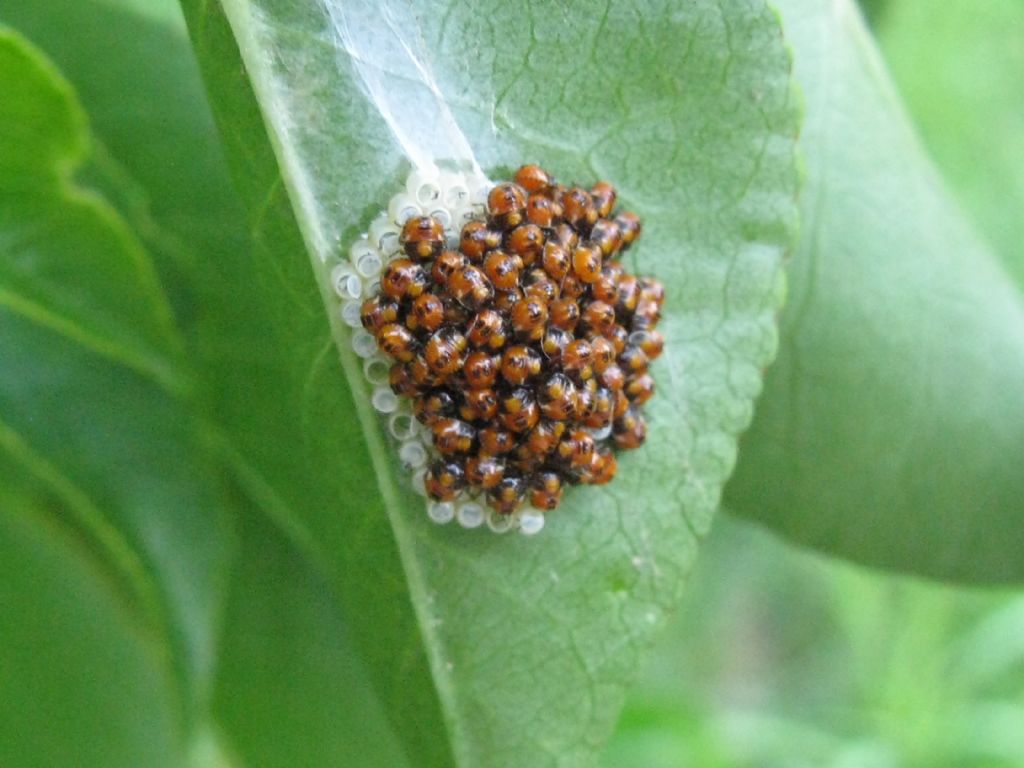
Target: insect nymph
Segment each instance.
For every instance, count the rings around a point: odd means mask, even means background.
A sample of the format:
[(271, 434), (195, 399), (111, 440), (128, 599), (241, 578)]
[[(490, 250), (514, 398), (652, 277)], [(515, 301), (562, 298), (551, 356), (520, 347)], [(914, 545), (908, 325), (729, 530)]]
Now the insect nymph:
[(414, 485), (429, 498), (428, 513), (436, 523), (456, 519), (467, 528), (486, 522), (496, 532), (518, 527), (524, 533), (536, 533), (573, 485), (609, 483), (617, 472), (616, 451), (640, 447), (647, 433), (641, 408), (655, 393), (648, 367), (665, 345), (657, 329), (665, 292), (657, 280), (629, 275), (620, 259), (642, 234), (640, 220), (632, 212), (616, 213), (617, 193), (610, 183), (565, 187), (543, 168), (527, 164), (510, 181), (493, 185), (480, 178), (439, 171), (413, 172), (406, 189), (351, 250), (351, 260), (335, 267), (331, 278), (342, 301), (341, 316), (354, 330), (352, 348), (367, 361), (363, 370), (374, 385), (373, 406), (389, 416), (389, 431), (400, 442), (399, 459), (413, 472)]

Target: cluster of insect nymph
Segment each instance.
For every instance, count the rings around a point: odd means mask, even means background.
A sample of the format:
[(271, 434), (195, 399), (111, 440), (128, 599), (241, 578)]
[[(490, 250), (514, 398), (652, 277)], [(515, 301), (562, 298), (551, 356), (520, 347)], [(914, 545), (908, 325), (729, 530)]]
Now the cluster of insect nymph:
[(616, 211), (617, 191), (605, 181), (588, 188), (562, 186), (541, 167), (526, 164), (510, 182), (492, 184), (478, 174), (414, 169), (405, 187), (330, 273), (334, 289), (341, 299), (341, 317), (354, 331), (351, 342), (374, 389), (371, 399), (374, 408), (387, 416), (389, 431), (399, 443), (398, 458), (411, 473), (414, 487), (428, 498), (427, 515), (438, 524), (456, 520), (465, 528), (486, 524), (497, 533), (515, 528), (528, 535), (542, 529), (546, 513), (558, 507), (566, 485), (609, 483), (617, 472), (616, 450), (639, 448), (647, 433), (641, 407), (655, 392), (647, 365), (662, 352), (663, 339), (656, 329), (665, 292), (656, 280), (627, 274), (619, 258), (641, 235), (640, 219), (632, 213)]

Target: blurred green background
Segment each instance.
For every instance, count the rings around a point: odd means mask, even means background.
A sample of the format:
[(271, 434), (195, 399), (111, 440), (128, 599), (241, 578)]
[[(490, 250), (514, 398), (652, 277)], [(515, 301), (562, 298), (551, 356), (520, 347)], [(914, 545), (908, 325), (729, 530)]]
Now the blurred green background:
[[(797, 550), (759, 528), (721, 516), (704, 547), (684, 605), (640, 685), (633, 692), (603, 764), (608, 768), (1005, 768), (1024, 765), (1024, 594), (1011, 591), (973, 590), (879, 573)], [(968, 214), (1020, 284), (1024, 282), (1024, 4), (1018, 0), (864, 0), (863, 7), (921, 138)]]
[(603, 764), (609, 768), (768, 767), (828, 766), (832, 768), (988, 767), (1024, 765), (1024, 596), (1010, 592), (972, 591), (882, 574), (801, 552), (751, 525), (721, 517), (706, 544), (683, 607), (670, 629), (670, 636), (632, 695)]

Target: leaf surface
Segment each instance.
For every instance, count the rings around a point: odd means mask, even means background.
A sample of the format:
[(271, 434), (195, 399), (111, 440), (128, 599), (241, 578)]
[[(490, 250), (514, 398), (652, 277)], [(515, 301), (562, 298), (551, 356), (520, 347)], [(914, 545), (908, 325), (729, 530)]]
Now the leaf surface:
[(873, 565), (943, 578), (1005, 583), (1024, 577), (1024, 540), (1018, 534), (1024, 524), (1024, 478), (1018, 458), (1024, 454), (1024, 304), (1016, 287), (961, 215), (917, 142), (874, 46), (852, 2), (782, 1), (785, 30), (795, 49), (796, 74), (807, 97), (807, 122), (801, 138), (809, 177), (802, 198), (802, 236), (792, 263), (790, 300), (781, 325), (782, 346), (725, 498), (730, 510), (766, 524), (798, 542)]
[[(261, 250), (230, 287), (251, 331), (244, 412), (231, 428), (240, 455), (279, 521), (330, 573), (354, 640), (368, 660), (375, 685), (411, 755), (424, 766), (451, 762), (438, 734), (446, 728), (459, 765), (584, 765), (592, 762), (615, 717), (645, 647), (675, 602), (734, 460), (736, 433), (745, 426), (776, 341), (773, 315), (781, 299), (781, 258), (793, 225), (795, 118), (777, 20), (760, 2), (628, 7), (444, 6), (423, 14), (408, 7), (272, 2), (183, 5)], [(664, 323), (670, 346), (654, 372), (662, 394), (652, 405), (649, 445), (620, 463), (620, 477), (608, 490), (578, 489), (535, 540), (432, 527), (403, 478), (367, 397), (343, 327), (325, 322), (326, 267), (395, 191), (414, 158), (468, 149), (488, 172), (506, 172), (525, 161), (542, 162), (567, 179), (611, 178), (648, 226), (633, 267), (661, 278), (671, 291)], [(296, 223), (308, 247), (319, 288), (295, 239)]]

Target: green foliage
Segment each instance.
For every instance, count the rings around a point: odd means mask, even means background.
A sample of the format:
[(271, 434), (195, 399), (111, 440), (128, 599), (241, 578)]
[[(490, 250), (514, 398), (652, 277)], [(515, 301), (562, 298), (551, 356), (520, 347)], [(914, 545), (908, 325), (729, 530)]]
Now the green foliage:
[(364, 667), (353, 657), (348, 629), (339, 617), (329, 585), (258, 511), (246, 519), (239, 559), (226, 608), (224, 635), (213, 709), (220, 727), (247, 764), (264, 768), (291, 768), (298, 763), (321, 767), (400, 768), (417, 762), (405, 763), (400, 746), (390, 730), (366, 676)]
[(1024, 207), (1024, 95), (1019, 74), (1024, 70), (1024, 5), (1014, 0), (990, 0), (982, 5), (961, 0), (936, 4), (921, 0), (900, 0), (879, 30), (879, 41), (894, 78), (926, 145), (968, 212), (1016, 278), (1018, 285), (1024, 285), (1024, 223), (1020, 214)]
[[(263, 614), (249, 615), (233, 607), (255, 595), (265, 596), (266, 579), (253, 583), (244, 579), (251, 571), (237, 572), (227, 597), (220, 588), (208, 590), (210, 597), (230, 601), (219, 626), (220, 663), (210, 696), (216, 728), (186, 738), (226, 738), (248, 765), (274, 765), (284, 743), (298, 750), (285, 761), (319, 764), (326, 743), (311, 739), (278, 739), (260, 699), (251, 695), (254, 678), (239, 677), (225, 659), (245, 657), (246, 642), (256, 634), (266, 639), (259, 658), (272, 670), (294, 669), (294, 649), (270, 642), (280, 627), (296, 627), (316, 638), (339, 624), (333, 596), (324, 597), (322, 583), (307, 572), (323, 573), (306, 530), (288, 528), (287, 500), (276, 497), (268, 482), (242, 458), (241, 449), (285, 476), (298, 470), (322, 479), (303, 487), (304, 477), (288, 493), (325, 507), (355, 483), (344, 465), (324, 474), (322, 451), (352, 458), (354, 453), (320, 441), (308, 446), (290, 426), (274, 431), (273, 424), (302, 424), (311, 404), (304, 396), (306, 369), (287, 377), (290, 354), (300, 357), (311, 349), (328, 363), (321, 310), (290, 313), (287, 306), (275, 317), (259, 304), (260, 290), (273, 294), (279, 274), (271, 262), (269, 280), (251, 283), (254, 294), (232, 288), (250, 274), (264, 236), (279, 246), (284, 242), (264, 215), (251, 238), (242, 210), (231, 194), (217, 204), (203, 205), (231, 189), (223, 162), (180, 14), (157, 23), (127, 6), (74, 2), (53, 4), (52, 13), (40, 16), (35, 2), (6, 4), (3, 18), (19, 23), (59, 54), (83, 92), (91, 94), (90, 111), (101, 116), (121, 115), (126, 103), (151, 116), (134, 136), (112, 117), (101, 121), (103, 154), (89, 170), (89, 178), (120, 201), (157, 260), (166, 282), (176, 288), (176, 305), (192, 363), (201, 368), (199, 398), (218, 417), (207, 435), (222, 463), (230, 465), (235, 483), (258, 503), (235, 499), (236, 513), (267, 515), (285, 529), (291, 541), (282, 545), (279, 532), (261, 548), (299, 566), (293, 591), (307, 596), (293, 603), (277, 602), (280, 624), (260, 625)], [(363, 695), (366, 689), (349, 685), (362, 674), (357, 659), (341, 637), (333, 638), (335, 658), (312, 673), (324, 687), (320, 699), (305, 689), (310, 708), (324, 713), (337, 712), (337, 701)], [(352, 764), (375, 731), (369, 705), (349, 709), (353, 719), (332, 721), (336, 764)], [(376, 568), (364, 578), (402, 590), (398, 577), (382, 578), (388, 540), (381, 546), (367, 545), (366, 557), (376, 559)], [(66, 411), (67, 418), (114, 414), (119, 391), (98, 399), (90, 411)], [(292, 333), (297, 322), (313, 340), (299, 347), (274, 341), (276, 329)], [(194, 537), (195, 553), (175, 551), (182, 568), (195, 567), (209, 534)], [(200, 505), (183, 502), (183, 509), (162, 512), (169, 525), (187, 514), (206, 515)], [(133, 410), (126, 418), (139, 420), (153, 405), (133, 394), (126, 397)], [(75, 35), (79, 29), (121, 29), (115, 46), (99, 35)], [(307, 605), (327, 599), (336, 612), (325, 618)], [(394, 750), (384, 737), (376, 741), (383, 765)], [(134, 430), (119, 424), (110, 428), (111, 439), (133, 436)], [(389, 604), (386, 600), (367, 614), (366, 632)], [(270, 425), (251, 435), (235, 424), (256, 421)], [(403, 640), (415, 655), (415, 626), (407, 627)], [(176, 94), (169, 102), (151, 98), (161, 88)], [(247, 533), (237, 570), (253, 548)], [(259, 389), (251, 385), (261, 370), (272, 371)], [(247, 441), (231, 446), (224, 434), (234, 431)], [(394, 644), (380, 643), (381, 654), (402, 654)], [(195, 164), (203, 173), (179, 174), (177, 168)], [(106, 86), (108, 81), (127, 84), (121, 91)], [(159, 479), (162, 471), (149, 470), (145, 479)], [(207, 718), (205, 699), (195, 718)], [(178, 192), (159, 196), (177, 182)], [(309, 275), (306, 263), (297, 259), (303, 275)], [(111, 483), (124, 473), (109, 471)], [(171, 450), (171, 455), (188, 454), (185, 448)], [(177, 74), (171, 83), (164, 82), (169, 71)], [(125, 450), (136, 451), (137, 442), (128, 442)], [(96, 397), (92, 387), (80, 397)], [(151, 431), (143, 420), (141, 434)]]
[[(290, 525), (329, 545), (319, 556), (334, 573), (346, 616), (410, 754), (427, 764), (443, 760), (436, 733), (444, 726), (432, 711), (435, 685), (459, 763), (500, 765), (586, 763), (612, 722), (643, 649), (675, 600), (694, 552), (694, 530), (705, 530), (721, 482), (731, 468), (733, 434), (745, 425), (762, 366), (775, 345), (772, 319), (794, 185), (791, 159), (793, 127), (785, 58), (770, 14), (727, 11), (748, 44), (741, 52), (722, 49), (727, 31), (716, 9), (699, 7), (676, 17), (652, 7), (652, 16), (665, 16), (665, 28), (649, 42), (622, 34), (631, 18), (572, 26), (577, 48), (557, 44), (569, 29), (552, 23), (531, 33), (495, 6), (491, 23), (508, 30), (501, 38), (474, 28), (481, 10), (453, 10), (447, 17), (374, 18), (372, 8), (352, 9), (344, 21), (317, 4), (298, 17), (290, 3), (269, 4), (195, 8), (185, 5), (201, 62), (209, 74), (221, 124), (248, 180), (273, 161), (254, 157), (264, 126), (235, 101), (248, 87), (228, 74), (241, 70), (223, 33), (230, 22), (277, 155), (295, 214), (323, 286), (326, 262), (386, 200), (405, 167), (390, 130), (412, 134), (436, 118), (422, 100), (423, 83), (398, 74), (385, 78), (386, 103), (368, 101), (354, 61), (314, 42), (369, 24), (365, 39), (349, 38), (346, 45), (388, 48), (387, 29), (409, 29), (425, 50), (445, 52), (429, 61), (445, 102), (457, 110), (477, 157), (487, 169), (507, 168), (526, 158), (548, 164), (569, 178), (613, 177), (649, 224), (641, 266), (680, 290), (665, 319), (667, 337), (679, 340), (666, 352), (663, 387), (670, 395), (655, 407), (646, 454), (623, 461), (622, 478), (607, 490), (578, 490), (539, 540), (502, 541), (474, 533), (436, 529), (422, 515), (422, 503), (399, 480), (379, 424), (372, 419), (346, 334), (335, 320), (334, 332), (355, 402), (332, 411), (363, 416), (296, 419), (297, 434), (319, 450), (301, 484), (286, 476), (270, 480), (278, 496), (296, 495), (286, 512)], [(623, 48), (611, 82), (629, 97), (629, 109), (592, 114), (595, 104), (583, 84), (566, 92), (556, 109), (536, 92), (550, 71), (570, 71), (579, 46), (595, 52), (613, 44)], [(341, 383), (327, 366), (323, 322), (311, 315), (310, 329), (281, 336), (280, 346), (301, 354), (294, 367), (309, 371), (305, 399), (333, 398)], [(489, 79), (464, 60), (485, 39), (508, 53), (528, 47), (527, 34), (548, 34), (528, 71), (497, 66)], [(396, 669), (395, 658), (410, 641), (408, 599), (419, 620), (434, 685), (422, 666)], [(389, 518), (405, 568), (409, 598), (391, 591), (407, 588), (386, 575), (400, 571), (380, 539), (383, 519)], [(679, 39), (689, 39), (688, 67), (708, 75), (682, 96), (676, 92)], [(251, 206), (288, 208), (269, 173), (266, 185), (246, 184)], [(267, 244), (274, 271), (299, 262), (299, 249), (280, 239)], [(295, 288), (261, 297), (266, 312), (283, 303), (293, 316)], [(325, 456), (345, 454), (352, 476), (324, 475)], [(309, 488), (336, 482), (335, 502), (309, 504)], [(499, 101), (494, 128), (471, 105)], [(676, 156), (671, 175), (661, 161), (666, 147)], [(395, 613), (367, 621), (370, 611), (393, 606)], [(345, 445), (336, 452), (324, 449), (332, 439)], [(406, 112), (408, 103), (420, 105), (425, 114)], [(295, 285), (309, 285), (296, 266)], [(758, 146), (753, 158), (736, 149)], [(377, 486), (358, 491), (376, 474)], [(247, 435), (268, 434), (249, 424)], [(556, 146), (535, 137), (558, 136)]]
[[(760, 0), (581, 8), (448, 5), (443, 13), (325, 1), (185, 2), (188, 30), (172, 0), (7, 0), (0, 17), (43, 48), (74, 86), (16, 33), (0, 32), (0, 599), (0, 688), (0, 763), (6, 766), (533, 766), (594, 764), (650, 644), (680, 597), (776, 346), (774, 319), (785, 291), (779, 263), (794, 234), (796, 102), (778, 19)], [(782, 22), (807, 103), (803, 145), (807, 182), (780, 352), (726, 499), (735, 510), (822, 550), (893, 568), (973, 581), (1020, 580), (1021, 477), (1014, 470), (1022, 445), (1021, 297), (959, 215), (914, 139), (870, 40), (850, 5), (784, 0)], [(409, 168), (407, 157), (460, 152), (446, 109), (487, 172), (503, 175), (524, 160), (543, 162), (565, 178), (611, 178), (648, 227), (630, 267), (659, 277), (670, 290), (649, 445), (623, 460), (618, 481), (606, 489), (577, 489), (535, 540), (433, 527), (408, 489), (368, 399), (343, 326), (325, 311), (326, 262), (363, 229)], [(803, 753), (825, 760), (888, 759), (889, 752), (847, 750), (785, 707), (761, 723), (730, 719), (731, 741), (699, 715), (714, 675), (744, 630), (725, 609), (700, 633), (717, 600), (756, 599), (750, 584), (770, 581), (778, 553), (733, 562), (749, 541), (728, 534), (712, 556), (699, 603), (672, 632), (684, 645), (667, 647), (607, 759), (616, 765), (755, 764)], [(999, 199), (1018, 199), (1015, 156), (967, 162), (969, 147), (1016, 146), (1013, 80), (956, 39), (986, 40), (1019, 18), (943, 9), (945, 37), (923, 35), (911, 0), (891, 1), (876, 21), (929, 142), (1011, 268), (1021, 265), (1017, 221)], [(905, 604), (915, 635), (883, 658), (867, 649), (889, 643), (877, 596), (855, 582), (810, 569), (797, 569), (763, 613), (805, 665), (771, 684), (804, 702), (836, 689), (857, 706), (926, 707), (943, 695), (942, 667), (914, 668), (944, 607), (915, 590)], [(966, 761), (1019, 754), (1017, 742), (988, 750), (942, 726), (908, 730), (899, 748), (923, 766), (947, 752)], [(914, 78), (923, 58), (989, 83), (971, 111), (948, 108), (955, 78)], [(840, 606), (829, 617), (858, 648), (856, 674), (842, 678), (819, 625), (829, 600)], [(960, 726), (986, 717), (963, 703), (983, 689), (964, 682), (945, 711)], [(1016, 662), (985, 663), (995, 630), (973, 655), (989, 682)], [(996, 103), (1004, 112), (989, 125), (963, 116)], [(875, 677), (885, 682), (880, 700), (855, 692)]]
[(962, 589), (872, 571), (794, 548), (757, 527), (723, 515), (705, 544), (682, 607), (644, 675), (629, 697), (621, 722), (602, 763), (609, 768), (763, 768), (770, 765), (816, 768), (934, 768), (938, 766), (1014, 768), (1024, 763), (1024, 601), (1020, 593)]
[(1024, 475), (1016, 458), (1024, 454), (1024, 305), (1021, 295), (955, 208), (915, 139), (855, 7), (846, 1), (826, 6), (811, 0), (782, 0), (787, 32), (799, 52), (795, 69), (807, 96), (807, 113), (802, 139), (809, 176), (803, 196), (803, 233), (792, 263), (789, 307), (782, 319), (782, 346), (725, 498), (735, 512), (777, 528), (794, 540), (870, 564), (946, 578), (986, 582), (1019, 582), (1024, 567), (1019, 532), (1024, 524)]
[[(136, 765), (157, 746), (171, 744), (205, 704), (212, 674), (221, 583), (231, 545), (216, 484), (203, 457), (191, 411), (183, 402), (190, 380), (166, 304), (147, 256), (129, 229), (105, 202), (73, 184), (68, 176), (82, 160), (87, 146), (84, 117), (68, 86), (38, 54), (13, 34), (0, 34), (0, 155), (6, 158), (0, 180), (0, 462), (4, 472), (4, 520), (11, 530), (3, 567), (11, 597), (8, 630), (0, 634), (0, 658), (19, 673), (5, 682), (5, 700), (32, 703), (25, 720), (4, 720), (12, 738), (0, 739), (13, 753), (8, 764), (26, 764), (38, 742), (49, 744), (56, 765), (77, 761), (76, 741), (81, 739), (95, 764)], [(111, 723), (91, 732), (100, 713), (90, 711), (93, 695), (109, 702), (109, 685), (139, 691), (138, 707), (111, 706)], [(100, 654), (91, 662), (95, 677), (74, 667), (86, 648)], [(25, 657), (25, 636), (51, 641), (36, 655)], [(68, 582), (83, 600), (61, 616)], [(40, 616), (28, 616), (33, 580), (39, 583)], [(62, 674), (72, 673), (67, 698), (58, 694)], [(50, 741), (54, 721), (75, 725)], [(105, 641), (111, 644), (106, 663), (99, 649)], [(123, 636), (111, 641), (116, 626)]]
[(4, 610), (4, 627), (0, 638), (5, 698), (0, 726), (0, 760), (7, 766), (80, 765), (132, 768), (139, 765), (170, 768), (182, 765), (181, 724), (165, 641), (126, 606), (126, 595), (119, 589), (107, 563), (88, 551), (74, 531), (53, 518), (60, 503), (44, 485), (14, 490), (11, 480), (22, 484), (15, 470), (0, 456), (5, 482), (0, 492), (0, 553), (5, 577), (0, 582), (0, 603)]

